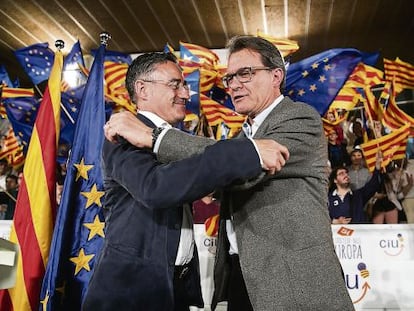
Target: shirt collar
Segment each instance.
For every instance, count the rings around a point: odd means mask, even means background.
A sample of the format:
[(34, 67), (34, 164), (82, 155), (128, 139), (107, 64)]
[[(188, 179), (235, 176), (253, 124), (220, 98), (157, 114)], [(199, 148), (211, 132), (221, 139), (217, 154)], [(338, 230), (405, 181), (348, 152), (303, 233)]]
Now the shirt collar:
[(144, 111), (140, 110), (138, 113), (144, 116), (154, 123), (156, 127), (171, 128), (173, 127), (167, 122), (161, 118), (157, 115), (152, 112), (148, 111)]
[[(333, 196), (339, 196), (337, 189), (334, 189), (332, 193)], [(353, 195), (353, 193), (351, 189), (350, 188), (346, 194), (348, 194), (348, 193), (352, 195)]]
[(282, 95), (281, 95), (275, 99), (273, 103), (257, 115), (253, 120), (252, 125), (251, 123), (252, 129), (252, 134), (254, 135), (257, 130), (266, 118), (275, 107), (283, 100), (284, 96)]

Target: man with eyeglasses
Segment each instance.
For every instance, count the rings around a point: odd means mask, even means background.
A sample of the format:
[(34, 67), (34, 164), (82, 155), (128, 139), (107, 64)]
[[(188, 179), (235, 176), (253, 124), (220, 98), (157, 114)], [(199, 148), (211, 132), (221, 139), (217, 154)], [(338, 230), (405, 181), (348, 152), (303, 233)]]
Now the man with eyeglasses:
[[(335, 254), (327, 205), (328, 189), (326, 169), (327, 159), (326, 144), (319, 114), (307, 104), (297, 103), (282, 95), (285, 84), (286, 71), (283, 59), (277, 48), (266, 40), (251, 36), (237, 36), (230, 41), (227, 73), (222, 80), (231, 96), (236, 111), (249, 116), (253, 138), (270, 138), (286, 146), (290, 154), (290, 158), (279, 172), (273, 175), (265, 175), (262, 179), (250, 180), (245, 184), (226, 187), (223, 191), (221, 202), (219, 234), (214, 273), (215, 290), (212, 305), (213, 311), (219, 301), (227, 301), (229, 311), (310, 310), (355, 310), (346, 288), (339, 260)], [(210, 140), (186, 135), (181, 132), (169, 130), (155, 140), (158, 159), (163, 162), (171, 162), (197, 152), (203, 152), (203, 148), (214, 143)], [(148, 129), (125, 113), (113, 116), (114, 127), (105, 131), (108, 138), (120, 135), (136, 146), (151, 145)], [(241, 151), (240, 157), (245, 157)]]
[[(235, 140), (213, 145), (203, 154), (169, 164), (159, 163), (151, 148), (138, 148), (121, 139), (115, 144), (105, 141), (103, 148), (103, 159), (106, 220), (105, 241), (91, 279), (82, 310), (102, 310), (188, 311), (190, 306), (203, 307), (197, 252), (193, 237), (191, 207), (189, 203), (212, 192), (217, 187), (222, 187), (236, 180), (255, 177), (262, 172), (262, 167), (278, 171), (288, 157), (287, 149), (272, 140)], [(174, 55), (162, 53), (148, 53), (137, 57), (128, 68), (126, 86), (131, 98), (136, 105), (139, 119), (156, 133), (160, 133), (159, 129), (168, 128), (184, 119), (186, 102), (189, 98), (189, 91)], [(230, 159), (232, 166), (227, 165)]]

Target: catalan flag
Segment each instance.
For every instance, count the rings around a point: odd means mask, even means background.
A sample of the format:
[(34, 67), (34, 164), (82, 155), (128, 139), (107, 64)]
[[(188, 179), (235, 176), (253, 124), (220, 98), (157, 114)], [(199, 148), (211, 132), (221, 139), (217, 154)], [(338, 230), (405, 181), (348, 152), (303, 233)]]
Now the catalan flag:
[(295, 52), (299, 49), (299, 46), (297, 42), (292, 40), (286, 39), (282, 39), (271, 36), (258, 31), (256, 36), (264, 39), (270, 42), (276, 46), (280, 52), (283, 57), (287, 57)]
[(395, 92), (392, 91), (394, 86), (392, 81), (392, 86), (387, 105), (383, 114), (382, 124), (391, 130), (395, 130), (405, 125), (409, 125), (410, 136), (414, 136), (414, 119), (398, 107), (395, 101)]
[(32, 134), (23, 172), (23, 178), (19, 190), (11, 233), (10, 240), (19, 245), (20, 251), (17, 263), (17, 274), (15, 287), (0, 292), (0, 303), (2, 311), (12, 310), (16, 311), (39, 310), (39, 297), (41, 284), (47, 264), (56, 211), (56, 163), (57, 145), (60, 127), (60, 86), (63, 63), (63, 56), (59, 50), (55, 56), (49, 79), (38, 114)]
[(49, 260), (41, 291), (41, 298), (42, 310), (80, 310), (83, 297), (86, 291), (93, 268), (98, 258), (104, 235), (104, 220), (102, 206), (104, 193), (102, 173), (100, 164), (102, 147), (104, 138), (103, 129), (105, 118), (105, 109), (103, 83), (104, 69), (103, 64), (105, 49), (102, 44), (96, 54), (84, 93), (76, 127), (74, 140), (67, 168), (67, 173), (56, 223)]
[(0, 159), (6, 158), (8, 162), (8, 164), (14, 168), (16, 168), (20, 166), (24, 163), (23, 148), (22, 147), (16, 138), (12, 128), (11, 127), (5, 136), (5, 137), (0, 150)]
[(337, 95), (334, 100), (330, 106), (330, 108), (337, 108), (349, 110), (353, 109), (357, 105), (360, 100), (364, 101), (364, 98), (362, 98), (356, 88), (363, 88), (368, 85), (369, 86), (373, 86), (384, 83), (383, 76), (383, 72), (378, 69), (360, 62), (354, 69), (342, 88), (339, 91)]
[(241, 115), (234, 111), (226, 107), (221, 105), (203, 94), (200, 94), (201, 109), (207, 120), (209, 125), (212, 126), (220, 125), (222, 122), (226, 122), (227, 127), (241, 129), (242, 125), (246, 118), (246, 116)]
[(34, 89), (32, 88), (19, 88), (7, 87), (3, 87), (2, 93), (1, 96), (2, 99), (12, 98), (19, 97), (33, 97), (34, 95)]
[(394, 61), (384, 58), (384, 68), (385, 76), (387, 81), (391, 81), (394, 79), (398, 92), (401, 89), (414, 89), (414, 66), (408, 63), (403, 61), (397, 57)]
[(377, 149), (381, 149), (383, 156), (382, 167), (384, 168), (393, 160), (401, 159), (405, 158), (406, 152), (407, 140), (408, 138), (410, 125), (408, 124), (389, 134), (376, 139), (370, 141), (361, 145), (361, 148), (365, 157), (367, 166), (370, 172), (373, 172), (375, 167)]

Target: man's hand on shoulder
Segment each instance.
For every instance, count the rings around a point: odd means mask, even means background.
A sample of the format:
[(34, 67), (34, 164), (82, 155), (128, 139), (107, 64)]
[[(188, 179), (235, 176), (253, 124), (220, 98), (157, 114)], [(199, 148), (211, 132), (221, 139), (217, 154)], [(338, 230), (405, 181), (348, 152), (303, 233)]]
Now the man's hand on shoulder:
[(259, 152), (261, 158), (263, 162), (263, 168), (270, 174), (274, 174), (277, 172), (279, 172), (286, 163), (289, 158), (289, 153), (288, 149), (284, 145), (280, 144), (273, 140), (267, 139), (254, 139)]
[(152, 135), (153, 129), (147, 126), (139, 120), (131, 112), (123, 111), (112, 115), (107, 123), (105, 124), (104, 129), (105, 137), (113, 143), (119, 142), (119, 138), (121, 137), (126, 140), (133, 145), (140, 148), (152, 148)]

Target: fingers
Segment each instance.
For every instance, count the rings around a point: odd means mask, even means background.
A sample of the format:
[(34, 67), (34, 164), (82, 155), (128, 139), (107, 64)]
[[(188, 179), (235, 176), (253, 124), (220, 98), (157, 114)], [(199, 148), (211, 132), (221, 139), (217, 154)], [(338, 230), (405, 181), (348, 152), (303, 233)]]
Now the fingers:
[(267, 139), (262, 140), (255, 140), (256, 145), (258, 149), (262, 162), (262, 167), (266, 170), (268, 174), (274, 174), (278, 172), (285, 166), (286, 162), (289, 158), (289, 152), (287, 148), (273, 140)]
[(107, 140), (113, 143), (116, 143), (117, 141), (117, 132), (115, 128), (111, 126), (111, 124), (109, 120), (104, 126), (103, 128), (104, 130), (104, 134)]

